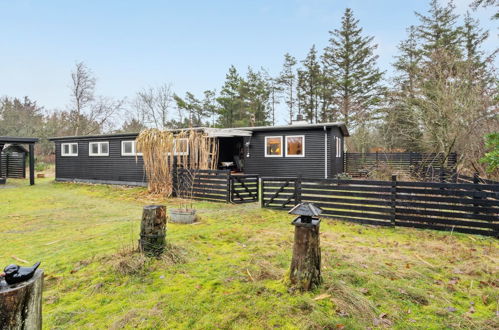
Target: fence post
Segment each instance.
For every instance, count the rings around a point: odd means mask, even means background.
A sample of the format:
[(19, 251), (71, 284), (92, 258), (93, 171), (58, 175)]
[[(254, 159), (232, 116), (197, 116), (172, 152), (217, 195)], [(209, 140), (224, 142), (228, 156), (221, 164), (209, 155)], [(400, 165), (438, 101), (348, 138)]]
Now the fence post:
[(396, 193), (397, 177), (396, 175), (392, 175), (391, 189), (391, 207), (392, 211), (391, 218), (391, 222), (392, 226), (395, 226), (396, 224)]
[(232, 201), (232, 187), (233, 187), (232, 183), (232, 179), (233, 179), (230, 174), (230, 172), (227, 172), (227, 191), (226, 202), (229, 203)]
[(264, 208), (264, 182), (263, 178), (259, 177), (259, 196), (260, 200), (261, 208)]
[(301, 175), (300, 175), (295, 179), (294, 190), (295, 205), (301, 203), (301, 184), (302, 182)]
[[(475, 172), (473, 176), (473, 184), (479, 185), (480, 181), (479, 180), (479, 176), (478, 172)], [(475, 209), (474, 214), (479, 214), (478, 210), (476, 210), (479, 206), (479, 204), (473, 204), (474, 208)], [(473, 199), (480, 199), (480, 197), (476, 196), (474, 196)], [(481, 190), (477, 188), (476, 187), (475, 191), (480, 192)]]

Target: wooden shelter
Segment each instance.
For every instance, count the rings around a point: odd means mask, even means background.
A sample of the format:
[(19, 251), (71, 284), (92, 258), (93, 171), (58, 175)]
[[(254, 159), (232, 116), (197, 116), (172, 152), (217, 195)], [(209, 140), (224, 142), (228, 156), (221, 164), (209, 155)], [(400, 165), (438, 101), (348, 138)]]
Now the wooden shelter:
[(39, 138), (13, 137), (0, 136), (0, 180), (0, 184), (6, 182), (7, 173), (7, 169), (1, 166), (4, 162), (2, 160), (2, 151), (6, 145), (11, 145), (19, 146), (15, 148), (22, 148), (21, 145), (28, 145), (29, 163), (29, 169), (30, 185), (34, 185), (35, 181), (34, 148), (35, 143), (39, 141)]

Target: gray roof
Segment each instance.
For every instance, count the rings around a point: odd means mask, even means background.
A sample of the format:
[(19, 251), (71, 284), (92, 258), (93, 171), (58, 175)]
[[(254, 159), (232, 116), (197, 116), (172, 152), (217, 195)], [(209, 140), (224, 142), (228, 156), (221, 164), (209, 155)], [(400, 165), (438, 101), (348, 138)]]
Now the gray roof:
[(323, 211), (321, 208), (312, 203), (306, 202), (297, 205), (291, 209), (288, 213), (291, 214), (307, 216), (316, 216), (320, 215)]
[(37, 138), (21, 137), (1, 136), (0, 137), (0, 144), (12, 143), (29, 144), (38, 142), (40, 140)]
[[(242, 136), (251, 135), (251, 133), (244, 135), (244, 131), (252, 132), (255, 131), (267, 131), (290, 130), (313, 129), (321, 129), (324, 127), (339, 127), (345, 136), (349, 136), (346, 126), (343, 122), (328, 122), (330, 123), (310, 124), (303, 123), (288, 125), (266, 126), (245, 127), (227, 128), (217, 128), (203, 127), (187, 128), (187, 129), (208, 131), (208, 133), (212, 132), (212, 135), (221, 137), (226, 136)], [(136, 138), (139, 133), (116, 133), (114, 134), (93, 135), (83, 136), (74, 136), (54, 137), (48, 139), (51, 141), (72, 140), (76, 139), (85, 140), (108, 138)], [(167, 129), (167, 131), (178, 132), (186, 129)], [(228, 134), (221, 134), (225, 132)]]

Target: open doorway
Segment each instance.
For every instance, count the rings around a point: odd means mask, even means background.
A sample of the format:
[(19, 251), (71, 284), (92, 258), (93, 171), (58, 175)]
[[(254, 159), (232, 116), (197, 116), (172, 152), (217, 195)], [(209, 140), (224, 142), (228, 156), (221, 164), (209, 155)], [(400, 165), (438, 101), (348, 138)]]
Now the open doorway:
[(234, 137), (219, 137), (219, 169), (228, 169), (232, 171), (230, 172), (240, 173), (244, 172), (244, 138), (240, 136)]

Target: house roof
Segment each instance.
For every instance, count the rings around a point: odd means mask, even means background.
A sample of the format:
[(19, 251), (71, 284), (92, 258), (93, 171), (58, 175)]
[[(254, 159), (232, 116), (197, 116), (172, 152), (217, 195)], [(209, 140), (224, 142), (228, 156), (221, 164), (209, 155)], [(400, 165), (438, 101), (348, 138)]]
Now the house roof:
[(37, 138), (21, 137), (1, 136), (0, 137), (0, 144), (12, 143), (29, 144), (38, 142), (40, 140)]
[[(295, 130), (300, 130), (309, 128), (314, 129), (320, 129), (324, 127), (339, 127), (344, 135), (345, 136), (349, 136), (349, 134), (345, 124), (341, 122), (329, 122), (331, 123), (312, 124), (302, 123), (290, 125), (266, 126), (245, 127), (229, 128), (221, 128), (201, 127), (189, 128), (193, 130), (204, 130), (209, 136), (216, 137), (250, 136), (252, 132), (261, 131)], [(133, 139), (137, 137), (139, 133), (118, 133), (114, 134), (97, 135), (79, 136), (73, 136), (55, 137), (49, 138), (50, 141), (54, 141), (75, 140), (75, 139), (82, 140), (118, 138), (131, 138)], [(167, 131), (177, 132), (185, 129), (167, 129)]]

